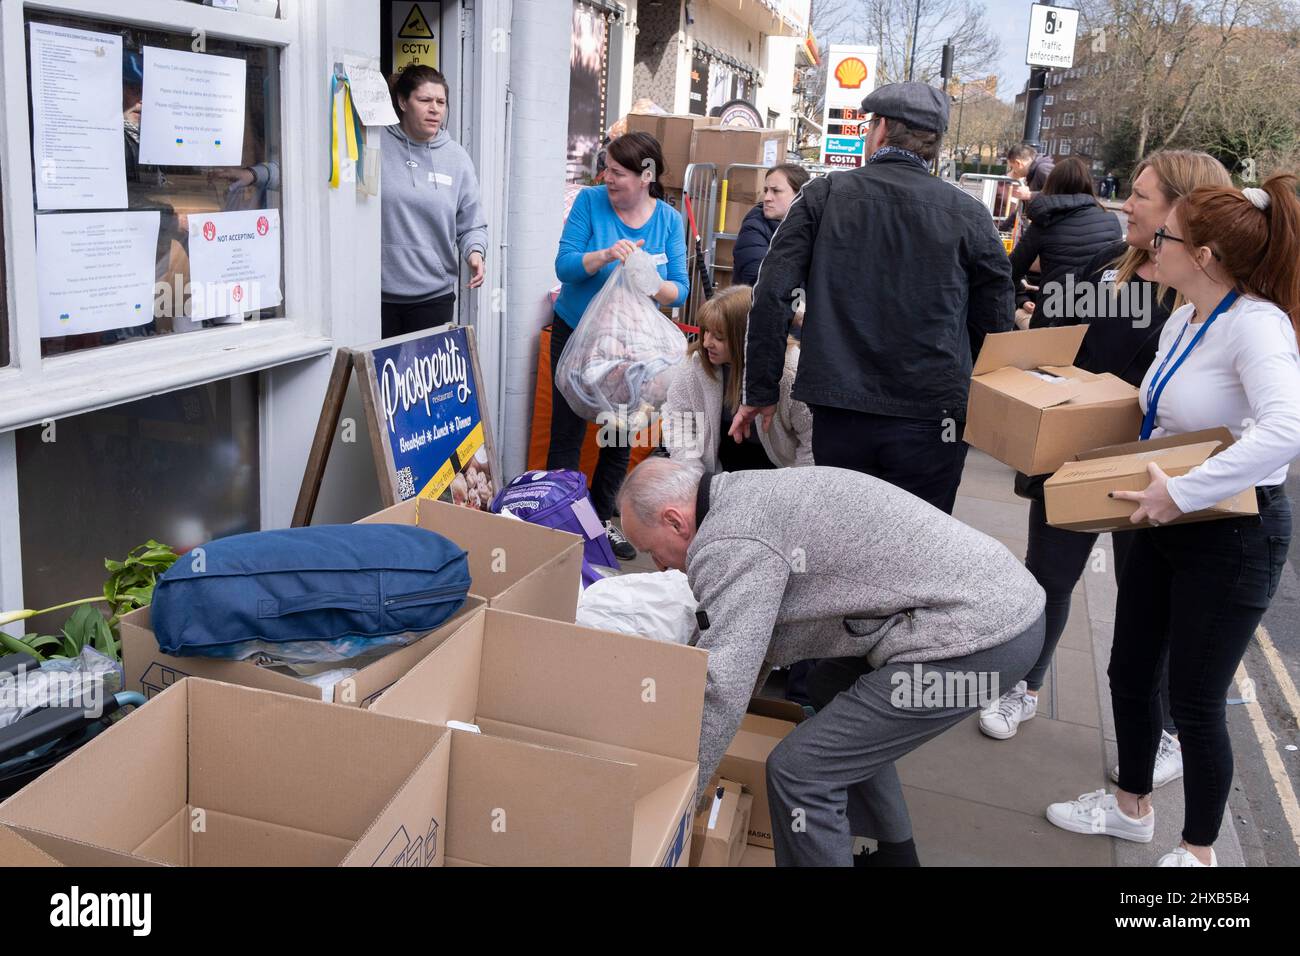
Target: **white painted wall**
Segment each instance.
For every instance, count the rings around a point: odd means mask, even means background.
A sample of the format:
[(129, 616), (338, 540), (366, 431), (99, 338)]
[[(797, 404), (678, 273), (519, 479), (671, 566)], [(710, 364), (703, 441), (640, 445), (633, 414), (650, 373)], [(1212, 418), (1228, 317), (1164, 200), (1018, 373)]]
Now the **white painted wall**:
[(510, 263), (506, 279), (507, 298), (503, 411), (497, 426), (497, 438), (504, 476), (508, 479), (525, 470), (535, 382), (539, 331), (552, 320), (548, 293), (555, 284), (554, 262), (562, 229), (569, 88), (568, 58), (571, 39), (569, 16), (555, 16), (554, 0), (514, 0), (511, 31), (510, 64), (511, 123), (507, 221)]
[(760, 85), (756, 98), (756, 105), (765, 121), (769, 109), (779, 114), (774, 127), (780, 129), (793, 129), (794, 94), (793, 89), (797, 50), (803, 42), (802, 38), (767, 36), (764, 40), (761, 66), (764, 73), (764, 82)]

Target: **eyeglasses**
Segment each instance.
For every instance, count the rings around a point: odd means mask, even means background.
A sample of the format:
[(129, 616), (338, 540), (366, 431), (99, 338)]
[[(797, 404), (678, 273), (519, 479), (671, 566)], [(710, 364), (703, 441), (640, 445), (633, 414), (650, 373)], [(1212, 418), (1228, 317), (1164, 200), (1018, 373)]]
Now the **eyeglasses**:
[(1185, 243), (1185, 240), (1168, 233), (1166, 229), (1162, 226), (1155, 231), (1152, 242), (1153, 249), (1158, 251), (1165, 240), (1181, 243)]

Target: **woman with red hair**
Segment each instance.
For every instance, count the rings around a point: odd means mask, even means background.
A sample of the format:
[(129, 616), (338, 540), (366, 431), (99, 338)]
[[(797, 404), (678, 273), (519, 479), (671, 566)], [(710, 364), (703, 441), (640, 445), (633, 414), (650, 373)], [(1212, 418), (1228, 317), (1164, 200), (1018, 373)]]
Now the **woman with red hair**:
[[(1294, 176), (1279, 174), (1259, 188), (1198, 187), (1177, 203), (1153, 240), (1157, 281), (1179, 291), (1188, 302), (1165, 323), (1157, 354), (1142, 383), (1143, 439), (1227, 425), (1236, 443), (1186, 474), (1172, 479), (1150, 463), (1150, 485), (1141, 492), (1116, 491), (1113, 496), (1138, 503), (1131, 521), (1155, 526), (1136, 530), (1120, 579), (1109, 674), (1119, 756), (1119, 789), (1112, 795), (1102, 790), (1047, 808), (1048, 820), (1065, 829), (1150, 843), (1155, 831), (1150, 796), (1161, 723), (1157, 692), (1163, 659), (1168, 655), (1170, 704), (1182, 745), (1186, 809), (1181, 845), (1159, 859), (1159, 866), (1216, 866), (1214, 847), (1229, 794), (1233, 765), (1224, 701), (1243, 654), (1278, 587), (1292, 532), (1291, 506), (1284, 489), (1288, 464), (1300, 455), (1300, 211)], [(1187, 513), (1201, 510), (1253, 487), (1260, 515), (1167, 526)]]

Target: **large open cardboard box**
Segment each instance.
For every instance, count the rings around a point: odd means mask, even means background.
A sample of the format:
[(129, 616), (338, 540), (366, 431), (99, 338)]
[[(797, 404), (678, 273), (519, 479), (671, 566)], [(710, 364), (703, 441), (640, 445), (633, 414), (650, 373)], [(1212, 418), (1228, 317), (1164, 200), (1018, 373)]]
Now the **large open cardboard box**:
[[(698, 777), (698, 748), (708, 655), (700, 649), (489, 609), (477, 612), (384, 694), (371, 709), (378, 713), (441, 724), (454, 721), (478, 726), (483, 736), (539, 745), (626, 768), (617, 774), (587, 764), (590, 790), (580, 812), (561, 810), (571, 835), (569, 853), (573, 862), (674, 866), (686, 864)], [(476, 816), (453, 800), (449, 857), (486, 864), (551, 862), (521, 854), (490, 833), (469, 831), (455, 822), (461, 815)]]
[(445, 729), (250, 688), (190, 678), (179, 683), (101, 734), (0, 805), (0, 821), (52, 859), (69, 864), (143, 863), (202, 866), (434, 865), (439, 862), (438, 822), (445, 819), (450, 734)]
[(989, 334), (973, 367), (964, 437), (966, 442), (1029, 476), (1051, 473), (1083, 451), (1137, 439), (1142, 419), (1136, 388), (1114, 375), (1092, 373), (1072, 366), (1088, 328), (1082, 325)]
[(634, 764), (503, 737), (456, 730), (215, 682), (187, 678), (0, 805), (0, 866), (289, 865), (423, 866), (452, 865), (627, 865), (638, 769)]
[[(1155, 462), (1169, 477), (1179, 477), (1230, 446), (1234, 439), (1228, 428), (1222, 427), (1090, 450), (1064, 465), (1044, 483), (1046, 515), (1049, 525), (1070, 530), (1091, 532), (1120, 531), (1152, 526), (1148, 523), (1134, 524), (1129, 520), (1138, 507), (1133, 502), (1108, 497), (1114, 490), (1143, 491), (1149, 484), (1148, 464)], [(1258, 514), (1258, 500), (1252, 487), (1207, 509), (1187, 514), (1170, 523), (1177, 524)]]
[(124, 616), (120, 621), (125, 688), (151, 698), (188, 676), (197, 677), (352, 706), (367, 707), (388, 687), (432, 650), (471, 614), (486, 604), (485, 600), (471, 595), (462, 608), (445, 623), (419, 640), (381, 657), (326, 690), (302, 678), (248, 661), (227, 660), (197, 656), (172, 656), (161, 651), (151, 625), (150, 607), (145, 607)]
[(578, 535), (536, 525), (518, 519), (417, 497), (363, 518), (358, 523), (385, 523), (413, 525), (442, 534), (467, 551), (472, 594), (484, 599), (490, 607), (573, 623), (581, 588), (581, 566), (585, 540)]

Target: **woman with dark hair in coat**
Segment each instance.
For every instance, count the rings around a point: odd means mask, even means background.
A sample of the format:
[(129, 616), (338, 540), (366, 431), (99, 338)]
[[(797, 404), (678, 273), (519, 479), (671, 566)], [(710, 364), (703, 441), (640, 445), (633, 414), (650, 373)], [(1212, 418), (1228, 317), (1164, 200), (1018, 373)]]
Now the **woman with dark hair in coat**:
[(746, 215), (739, 229), (733, 252), (733, 271), (731, 285), (752, 285), (756, 283), (760, 264), (767, 253), (774, 233), (804, 184), (811, 178), (803, 167), (790, 163), (772, 167), (766, 174), (763, 201), (752, 208)]
[(1100, 252), (1122, 238), (1122, 230), (1117, 216), (1098, 202), (1088, 166), (1077, 157), (1068, 157), (1055, 166), (1042, 191), (1028, 203), (1027, 212), (1031, 222), (1011, 253), (1012, 278), (1017, 287), (1036, 261), (1040, 263), (1038, 273), (1045, 280), (1082, 268)]

